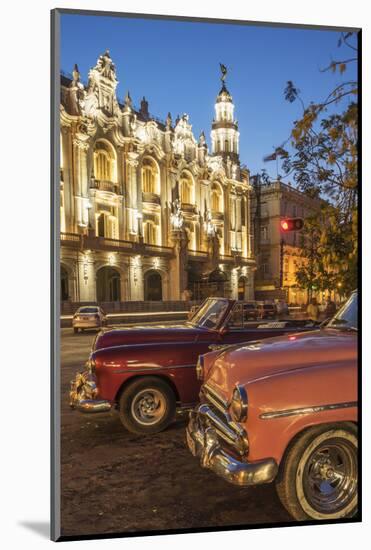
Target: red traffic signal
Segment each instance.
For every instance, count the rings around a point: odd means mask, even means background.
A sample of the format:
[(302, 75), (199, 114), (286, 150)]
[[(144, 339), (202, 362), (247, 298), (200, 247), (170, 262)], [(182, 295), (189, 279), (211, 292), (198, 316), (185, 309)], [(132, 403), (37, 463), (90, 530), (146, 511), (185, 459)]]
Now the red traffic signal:
[(304, 222), (302, 218), (291, 218), (289, 219), (282, 219), (280, 223), (281, 227), (282, 232), (296, 231), (301, 230), (303, 227)]

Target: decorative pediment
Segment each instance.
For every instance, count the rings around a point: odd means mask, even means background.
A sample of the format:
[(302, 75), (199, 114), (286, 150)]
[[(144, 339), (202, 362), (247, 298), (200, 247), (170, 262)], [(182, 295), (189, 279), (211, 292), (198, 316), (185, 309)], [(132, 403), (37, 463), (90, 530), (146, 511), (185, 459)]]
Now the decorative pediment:
[(111, 116), (119, 114), (119, 108), (116, 96), (116, 88), (118, 83), (115, 66), (111, 58), (108, 49), (107, 51), (98, 58), (96, 66), (89, 71), (89, 77), (86, 104), (87, 114), (90, 116), (96, 116), (96, 111), (100, 110)]
[(183, 116), (177, 119), (176, 124), (174, 131), (174, 139), (172, 143), (174, 153), (177, 154), (187, 156), (187, 154), (196, 147), (197, 143), (192, 131), (192, 126), (189, 122), (189, 117), (186, 113)]

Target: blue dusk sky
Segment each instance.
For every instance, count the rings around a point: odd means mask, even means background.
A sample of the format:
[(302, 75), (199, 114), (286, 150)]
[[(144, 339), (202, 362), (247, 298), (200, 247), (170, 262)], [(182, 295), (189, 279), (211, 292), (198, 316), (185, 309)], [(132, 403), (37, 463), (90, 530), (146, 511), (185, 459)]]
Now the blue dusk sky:
[(301, 108), (298, 102), (291, 104), (285, 101), (283, 92), (288, 80), (292, 80), (300, 90), (305, 103), (321, 100), (343, 79), (356, 78), (356, 63), (342, 75), (319, 71), (333, 60), (353, 57), (353, 52), (347, 48), (338, 48), (339, 31), (236, 25), (117, 17), (63, 14), (61, 18), (61, 70), (71, 73), (74, 63), (78, 64), (82, 79), (86, 82), (89, 69), (96, 64), (97, 57), (108, 49), (115, 64), (118, 82), (117, 96), (123, 99), (128, 89), (135, 105), (139, 105), (143, 94), (148, 99), (150, 113), (164, 120), (169, 111), (174, 119), (179, 115), (188, 112), (196, 140), (203, 129), (210, 146), (210, 133), (216, 96), (221, 88), (219, 62), (228, 66), (227, 86), (233, 97), (240, 134), (240, 158), (253, 174), (265, 168), (272, 177), (276, 176), (276, 162), (264, 163), (262, 158), (272, 151), (273, 146), (281, 145), (289, 135), (294, 120), (300, 116)]

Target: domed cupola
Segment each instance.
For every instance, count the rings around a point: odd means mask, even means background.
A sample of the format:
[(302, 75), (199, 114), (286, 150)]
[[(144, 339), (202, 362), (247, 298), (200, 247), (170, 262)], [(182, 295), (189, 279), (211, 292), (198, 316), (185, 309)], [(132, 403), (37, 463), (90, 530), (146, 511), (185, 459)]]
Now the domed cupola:
[(225, 80), (227, 73), (227, 68), (222, 64), (220, 65), (222, 73), (221, 79), (222, 83), (222, 87), (216, 99), (215, 108), (215, 117), (212, 124), (211, 138), (212, 142), (212, 154), (217, 155), (221, 155), (225, 159), (229, 156), (233, 161), (238, 161), (239, 147), (239, 139), (238, 124), (234, 117), (234, 108), (233, 99), (225, 84)]

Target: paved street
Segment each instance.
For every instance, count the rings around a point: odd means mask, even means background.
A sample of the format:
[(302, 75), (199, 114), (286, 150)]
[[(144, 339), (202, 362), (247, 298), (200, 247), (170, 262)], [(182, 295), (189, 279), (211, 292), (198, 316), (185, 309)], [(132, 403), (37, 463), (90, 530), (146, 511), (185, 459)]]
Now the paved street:
[(71, 328), (61, 329), (61, 358), (62, 418), (61, 441), (62, 457), (61, 480), (62, 508), (61, 519), (63, 535), (78, 535), (130, 531), (199, 528), (272, 522), (287, 522), (291, 519), (279, 502), (273, 485), (257, 487), (248, 490), (231, 486), (200, 467), (197, 460), (190, 455), (185, 443), (185, 426), (186, 416), (179, 416), (174, 424), (164, 432), (153, 436), (136, 436), (124, 430), (116, 413), (111, 413), (89, 416), (70, 410), (68, 403), (69, 380), (86, 361), (95, 331), (74, 335)]

